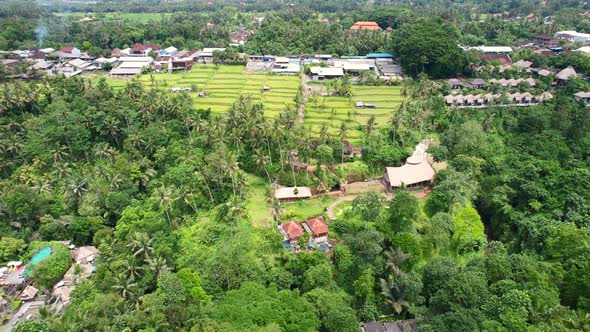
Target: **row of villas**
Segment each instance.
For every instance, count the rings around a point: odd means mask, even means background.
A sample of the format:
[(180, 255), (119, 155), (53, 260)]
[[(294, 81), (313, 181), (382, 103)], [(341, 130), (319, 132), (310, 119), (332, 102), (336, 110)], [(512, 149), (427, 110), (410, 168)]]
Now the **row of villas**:
[(541, 102), (549, 100), (553, 98), (552, 94), (548, 92), (543, 93), (542, 95), (536, 96), (527, 92), (525, 93), (499, 94), (482, 94), (474, 95), (470, 94), (466, 95), (448, 95), (444, 97), (447, 106), (455, 108), (474, 107), (485, 107), (495, 105), (505, 105), (528, 106), (537, 104)]

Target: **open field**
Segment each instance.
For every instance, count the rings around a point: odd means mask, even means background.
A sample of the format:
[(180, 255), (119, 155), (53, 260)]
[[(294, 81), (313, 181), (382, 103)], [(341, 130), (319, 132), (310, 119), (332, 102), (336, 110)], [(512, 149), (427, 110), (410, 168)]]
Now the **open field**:
[[(140, 79), (147, 87), (156, 86), (163, 89), (170, 89), (174, 87), (191, 87), (196, 91), (189, 94), (193, 97), (195, 108), (211, 108), (212, 112), (221, 113), (227, 111), (236, 99), (241, 95), (249, 95), (263, 103), (265, 107), (265, 116), (272, 117), (277, 115), (289, 105), (296, 107), (294, 100), (300, 82), (298, 76), (286, 76), (245, 73), (245, 66), (202, 65), (194, 65), (192, 71), (167, 74), (142, 75)], [(109, 78), (108, 83), (116, 89), (120, 89), (125, 86), (126, 80)], [(198, 91), (205, 90), (209, 96), (199, 98)], [(261, 91), (264, 86), (270, 86), (270, 91), (265, 92)]]
[[(344, 123), (347, 128), (347, 139), (353, 143), (361, 141), (361, 127), (365, 126), (371, 115), (375, 116), (377, 126), (384, 126), (389, 120), (393, 112), (397, 110), (403, 99), (401, 95), (401, 87), (389, 86), (354, 86), (353, 84), (352, 89), (353, 96), (349, 97), (327, 96), (318, 96), (316, 101), (312, 98), (307, 103), (305, 109), (305, 123), (314, 135), (318, 135), (323, 125), (326, 125), (329, 133), (334, 135), (338, 134), (341, 124)], [(358, 101), (375, 104), (377, 108), (356, 108), (354, 103)]]
[[(134, 22), (143, 23), (149, 21), (155, 20), (159, 20), (163, 17), (171, 16), (173, 13), (127, 13), (122, 12), (118, 13), (102, 13), (97, 16), (97, 20), (112, 20), (123, 19), (128, 20)], [(73, 18), (80, 19), (87, 16), (87, 13), (77, 12), (61, 12), (59, 13), (55, 13), (54, 15), (61, 17)]]

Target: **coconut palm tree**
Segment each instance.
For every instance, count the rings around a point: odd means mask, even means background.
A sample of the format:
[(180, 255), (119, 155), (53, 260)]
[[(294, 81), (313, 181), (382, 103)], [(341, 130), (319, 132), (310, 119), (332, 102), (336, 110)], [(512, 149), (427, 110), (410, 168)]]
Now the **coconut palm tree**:
[(145, 259), (149, 259), (151, 254), (153, 251), (152, 243), (154, 238), (150, 238), (147, 233), (141, 232), (135, 232), (130, 236), (129, 242), (126, 246), (132, 251), (133, 256), (137, 257), (138, 256), (143, 255)]
[(157, 279), (161, 277), (163, 273), (168, 272), (170, 269), (167, 264), (167, 262), (165, 258), (158, 256), (148, 259), (148, 263), (150, 268), (154, 273), (155, 274)]
[(114, 277), (114, 285), (111, 287), (114, 289), (125, 299), (126, 299), (134, 295), (136, 291), (137, 285), (133, 280), (129, 278), (124, 274), (119, 275)]
[(400, 315), (403, 311), (409, 307), (409, 302), (405, 299), (407, 298), (407, 294), (405, 290), (401, 284), (397, 281), (395, 275), (391, 275), (386, 279), (380, 279), (381, 294), (382, 294), (385, 300), (386, 304), (388, 304), (397, 315)]
[(171, 221), (170, 212), (171, 206), (178, 198), (176, 190), (173, 188), (165, 186), (162, 186), (155, 191), (159, 200), (160, 205), (164, 208), (167, 218), (169, 224), (171, 225)]

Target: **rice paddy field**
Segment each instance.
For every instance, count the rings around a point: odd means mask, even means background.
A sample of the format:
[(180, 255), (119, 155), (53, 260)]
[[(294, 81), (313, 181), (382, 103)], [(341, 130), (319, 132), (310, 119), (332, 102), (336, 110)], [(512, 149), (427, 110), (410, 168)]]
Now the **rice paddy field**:
[[(296, 107), (294, 100), (301, 79), (297, 76), (285, 76), (247, 73), (244, 66), (233, 66), (195, 65), (191, 71), (168, 74), (153, 74), (154, 83), (149, 75), (142, 75), (140, 79), (148, 88), (157, 85), (158, 88), (169, 89), (176, 87), (185, 88), (190, 87), (195, 90), (189, 94), (193, 97), (195, 108), (209, 108), (216, 113), (225, 113), (240, 95), (249, 95), (262, 102), (265, 107), (265, 116), (270, 117), (276, 116), (288, 106)], [(121, 89), (126, 85), (126, 80), (120, 79), (108, 79), (109, 83), (116, 89)], [(207, 97), (199, 97), (198, 91), (203, 90), (207, 92)], [(270, 87), (270, 91), (262, 92), (264, 86)]]
[[(374, 114), (377, 127), (385, 125), (391, 119), (392, 113), (397, 110), (403, 99), (401, 95), (401, 87), (397, 86), (358, 86), (352, 85), (352, 97), (326, 96), (318, 96), (317, 99), (310, 98), (305, 107), (305, 124), (309, 129), (313, 135), (319, 135), (321, 128), (325, 125), (331, 135), (338, 135), (342, 122), (346, 125), (347, 130), (346, 135), (348, 140), (353, 143), (360, 142), (362, 135), (361, 128), (365, 126), (370, 117)], [(360, 101), (366, 103), (375, 104), (376, 108), (356, 108), (355, 103)]]
[[(294, 101), (300, 82), (299, 76), (274, 75), (263, 73), (254, 73), (246, 72), (244, 66), (222, 65), (218, 66), (210, 65), (194, 65), (192, 70), (187, 72), (167, 73), (147, 75), (141, 75), (140, 80), (148, 87), (156, 87), (161, 89), (182, 88), (193, 88), (194, 92), (190, 93), (196, 108), (209, 108), (215, 113), (225, 113), (240, 95), (249, 95), (262, 102), (265, 107), (265, 116), (272, 117), (277, 115), (287, 107), (297, 107)], [(352, 85), (352, 97), (324, 96), (318, 96), (314, 98), (308, 98), (305, 108), (305, 115), (304, 124), (313, 136), (319, 136), (321, 129), (325, 124), (330, 135), (337, 135), (343, 122), (347, 129), (346, 139), (354, 144), (360, 143), (362, 136), (362, 130), (371, 116), (375, 116), (377, 127), (385, 125), (402, 102), (401, 87), (397, 86), (370, 86)], [(108, 78), (108, 82), (116, 89), (122, 89), (128, 80), (113, 78)], [(356, 108), (355, 103), (359, 101), (375, 104), (376, 108)], [(207, 91), (207, 97), (199, 97), (199, 91)], [(270, 91), (262, 92), (264, 86), (270, 87)]]
[[(173, 15), (173, 13), (132, 13), (118, 12), (116, 13), (102, 13), (98, 16), (97, 20), (116, 20), (123, 19), (138, 23), (143, 23), (154, 20), (160, 20), (164, 17), (168, 17)], [(75, 19), (80, 19), (87, 16), (94, 16), (94, 14), (89, 14), (82, 12), (59, 12), (53, 14), (56, 16)]]

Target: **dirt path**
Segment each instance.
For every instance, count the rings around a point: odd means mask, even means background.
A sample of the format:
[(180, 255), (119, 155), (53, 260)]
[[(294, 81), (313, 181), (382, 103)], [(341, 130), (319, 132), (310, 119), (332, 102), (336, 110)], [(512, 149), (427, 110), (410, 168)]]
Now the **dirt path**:
[(307, 100), (309, 93), (307, 87), (307, 80), (308, 82), (307, 74), (306, 76), (304, 72), (301, 77), (301, 84), (303, 91), (303, 102), (298, 108), (298, 112), (299, 122), (302, 123), (304, 122), (305, 114), (304, 112), (305, 104)]
[(347, 196), (343, 196), (339, 197), (339, 199), (331, 204), (327, 209), (327, 213), (330, 220), (335, 220), (336, 218), (335, 214), (334, 213), (334, 208), (339, 204), (346, 201), (351, 201), (355, 199), (358, 195), (351, 195)]
[[(340, 196), (338, 200), (332, 203), (327, 209), (327, 215), (330, 220), (335, 220), (336, 218), (334, 211), (337, 205), (341, 204), (343, 202), (350, 201), (354, 200), (357, 196), (361, 195), (363, 193), (355, 193), (348, 195), (344, 196)], [(431, 192), (431, 188), (426, 188), (422, 191), (413, 193), (413, 194), (417, 199), (421, 199), (427, 196)], [(391, 192), (386, 192), (386, 201), (392, 200), (394, 196)]]

